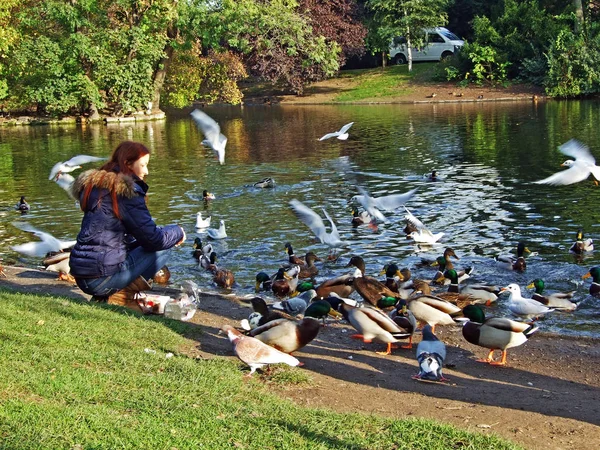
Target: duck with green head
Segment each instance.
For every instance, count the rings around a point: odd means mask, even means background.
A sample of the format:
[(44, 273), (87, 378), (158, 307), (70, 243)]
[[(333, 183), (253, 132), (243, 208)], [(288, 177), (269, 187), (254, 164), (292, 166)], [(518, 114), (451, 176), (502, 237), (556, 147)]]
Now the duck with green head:
[(582, 278), (584, 279), (592, 277), (592, 283), (590, 286), (589, 291), (590, 295), (595, 296), (600, 296), (600, 267), (596, 267), (591, 268)]
[[(460, 286), (458, 274), (455, 269), (447, 269), (443, 275), (445, 279), (450, 279), (450, 283), (448, 286), (448, 293), (452, 293), (457, 295), (461, 295), (465, 298), (469, 299), (470, 303), (477, 304), (486, 304), (487, 306), (496, 301), (498, 297), (497, 295), (500, 291), (500, 287), (493, 285), (485, 285), (477, 284)], [(449, 301), (449, 298), (439, 294), (437, 295)]]
[(437, 296), (431, 295), (429, 287), (426, 283), (415, 283), (415, 295), (411, 296), (408, 301), (408, 308), (413, 314), (416, 320), (431, 325), (434, 333), (436, 325), (452, 325), (466, 320), (460, 307)]
[(267, 291), (271, 291), (272, 283), (272, 277), (270, 276), (265, 272), (260, 271), (255, 277), (255, 292), (259, 292), (261, 289)]
[(539, 302), (549, 307), (559, 310), (568, 311), (574, 311), (577, 307), (579, 305), (571, 300), (573, 298), (576, 291), (564, 292), (557, 292), (544, 295), (545, 284), (544, 280), (537, 278), (526, 287), (529, 289), (535, 288), (535, 293), (531, 295), (531, 299)]
[(519, 242), (517, 246), (517, 255), (516, 259), (513, 255), (508, 254), (504, 255), (498, 255), (496, 258), (496, 262), (498, 266), (507, 270), (519, 271), (521, 272), (525, 270), (527, 265), (524, 256), (525, 253), (531, 253), (531, 251), (525, 246), (524, 242)]
[[(490, 363), (492, 365), (506, 365), (507, 349), (519, 346), (526, 342), (538, 329), (536, 325), (527, 323), (514, 321), (507, 318), (498, 318), (492, 317), (486, 319), (483, 311), (481, 307), (477, 305), (471, 305), (464, 308), (463, 314), (470, 319), (464, 324), (462, 330), (463, 337), (472, 344), (490, 349), (487, 358), (478, 360), (480, 362)], [(502, 350), (502, 356), (500, 361), (494, 361), (493, 354), (495, 350)]]
[(570, 248), (570, 252), (580, 255), (584, 253), (589, 252), (594, 250), (593, 239), (589, 238), (585, 240), (584, 234), (582, 229), (579, 229), (576, 236), (576, 240), (574, 244)]

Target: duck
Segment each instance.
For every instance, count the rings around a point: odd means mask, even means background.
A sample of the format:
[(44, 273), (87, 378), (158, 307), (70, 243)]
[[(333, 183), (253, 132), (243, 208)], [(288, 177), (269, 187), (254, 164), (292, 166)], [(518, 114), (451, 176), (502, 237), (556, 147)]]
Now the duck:
[(7, 277), (7, 276), (4, 270), (4, 268), (1, 263), (0, 266), (0, 277), (8, 278)]
[(344, 302), (341, 306), (343, 315), (348, 321), (359, 333), (351, 336), (353, 339), (362, 339), (363, 343), (371, 343), (374, 339), (387, 344), (387, 348), (385, 352), (376, 352), (382, 355), (390, 355), (395, 343), (411, 337), (412, 332), (404, 329), (393, 320), (383, 311), (370, 305), (366, 304), (360, 307), (353, 306)]
[(66, 281), (70, 283), (75, 284), (76, 282), (75, 278), (70, 274), (70, 268), (69, 264), (70, 260), (70, 251), (61, 251), (59, 252), (49, 252), (43, 260), (43, 264), (45, 268), (45, 270), (58, 273), (57, 281)]
[(570, 253), (581, 254), (595, 250), (594, 249), (593, 240), (592, 238), (585, 239), (584, 235), (583, 230), (579, 229), (576, 236), (576, 240), (570, 248)]
[(592, 283), (590, 286), (589, 291), (590, 295), (595, 296), (600, 296), (600, 267), (592, 267), (586, 274), (582, 276), (582, 280), (587, 278), (592, 277)]
[[(539, 328), (534, 324), (519, 322), (506, 318), (499, 318), (491, 317), (486, 319), (483, 309), (478, 305), (471, 305), (464, 308), (463, 313), (469, 320), (463, 325), (462, 334), (466, 341), (472, 344), (490, 349), (487, 358), (477, 360), (494, 365), (506, 365), (507, 353), (507, 349), (516, 347), (525, 343)], [(500, 361), (494, 361), (493, 356), (495, 350), (502, 350), (502, 356)]]
[(315, 261), (322, 261), (314, 252), (308, 251), (305, 257), (306, 264), (300, 266), (300, 271), (298, 277), (299, 279), (314, 278), (319, 272), (319, 270), (314, 264)]
[(220, 220), (220, 225), (219, 229), (208, 228), (206, 231), (208, 236), (212, 239), (216, 240), (225, 239), (227, 236), (225, 225), (225, 221), (224, 220)]
[(216, 198), (214, 194), (207, 191), (208, 190), (203, 190), (203, 200), (206, 202), (212, 200), (213, 200)]
[(386, 278), (384, 285), (390, 290), (394, 292), (399, 293), (400, 287), (399, 280), (400, 282), (404, 281), (404, 276), (395, 263), (385, 264), (379, 275), (385, 274)]
[(282, 311), (277, 311), (270, 309), (265, 300), (261, 297), (255, 296), (250, 301), (253, 311), (248, 317), (248, 318), (241, 321), (241, 326), (244, 330), (249, 331), (265, 324), (271, 321), (282, 319), (289, 319), (293, 318)]
[(360, 270), (362, 276), (358, 277), (354, 277), (353, 286), (356, 292), (366, 301), (376, 307), (383, 297), (395, 298), (396, 300), (400, 299), (399, 293), (393, 291), (389, 289), (382, 283), (373, 277), (365, 276), (365, 263), (362, 257), (356, 255), (351, 257), (350, 261), (347, 266), (354, 266)]
[(267, 291), (271, 291), (272, 281), (272, 277), (270, 276), (265, 272), (261, 271), (255, 276), (255, 292), (259, 292), (261, 289)]
[[(444, 277), (444, 272), (450, 269), (454, 269), (454, 265), (450, 259), (443, 256), (436, 258), (436, 260), (431, 266), (438, 266), (438, 270), (433, 278), (432, 284), (441, 284), (445, 285), (450, 284), (450, 280)], [(457, 270), (459, 284), (469, 278), (474, 271), (474, 267), (471, 266), (463, 270)]]
[(313, 299), (317, 297), (317, 293), (314, 289), (310, 289), (295, 297), (285, 300), (278, 302), (273, 303), (272, 308), (276, 310), (282, 311), (291, 316), (296, 316), (302, 314), (306, 309), (308, 305)]
[(203, 254), (204, 255), (209, 256), (213, 251), (213, 246), (209, 243), (205, 245), (202, 242), (201, 238), (196, 237), (193, 244), (193, 250), (192, 254), (195, 259), (199, 261)]
[(202, 255), (200, 258), (199, 262), (199, 266), (200, 266), (206, 270), (211, 272), (215, 272), (217, 269), (216, 260), (217, 262), (217, 256), (216, 252), (212, 251), (209, 255)]
[(202, 213), (198, 211), (196, 219), (196, 226), (195, 224), (196, 229), (202, 229), (210, 227), (211, 221), (211, 215), (206, 218), (202, 218)]
[[(477, 304), (484, 304), (488, 306), (497, 301), (498, 296), (497, 295), (500, 291), (500, 287), (493, 285), (482, 285), (480, 284), (466, 285), (461, 288), (459, 283), (458, 274), (455, 269), (447, 269), (444, 273), (444, 278), (450, 279), (450, 283), (448, 286), (448, 293), (453, 293), (462, 295), (469, 300), (470, 303)], [(448, 297), (438, 294), (440, 297), (448, 300)]]
[(531, 299), (523, 298), (521, 294), (521, 289), (515, 282), (507, 286), (500, 289), (501, 293), (505, 291), (509, 293), (509, 301), (507, 305), (508, 309), (516, 316), (526, 319), (535, 319), (555, 310), (553, 308), (549, 308), (539, 302)]
[(292, 243), (287, 242), (284, 247), (288, 255), (288, 260), (290, 264), (295, 265), (299, 265), (301, 266), (306, 264), (306, 262), (301, 258), (295, 255), (293, 248), (291, 244)]
[(413, 313), (408, 309), (407, 300), (401, 299), (396, 305), (394, 309), (390, 313), (390, 318), (400, 327), (410, 334), (409, 341), (407, 345), (400, 346), (402, 348), (412, 349), (412, 343), (413, 335), (417, 328), (417, 323), (416, 319)]
[(462, 309), (458, 306), (431, 294), (421, 294), (408, 300), (408, 308), (413, 314), (417, 321), (423, 322), (432, 326), (432, 331), (435, 332), (436, 325), (452, 325), (466, 320), (462, 313)]
[(239, 359), (250, 367), (250, 373), (245, 377), (251, 377), (256, 370), (270, 364), (284, 363), (290, 366), (297, 366), (301, 363), (294, 357), (267, 345), (254, 337), (244, 335), (230, 325), (225, 325), (220, 329), (226, 334), (233, 347), (233, 352)]
[(325, 298), (334, 293), (343, 298), (348, 298), (354, 291), (354, 278), (361, 275), (360, 269), (356, 269), (353, 273), (346, 274), (326, 280), (317, 286), (316, 290), (318, 297)]
[(371, 216), (367, 211), (363, 211), (359, 214), (358, 209), (353, 209), (352, 212), (353, 217), (351, 222), (353, 227), (358, 227), (358, 226), (371, 224), (373, 220)]
[(155, 283), (162, 284), (166, 284), (169, 282), (171, 275), (170, 271), (166, 265), (157, 271), (152, 278), (152, 279)]
[[(433, 258), (426, 258), (421, 258), (419, 263), (416, 264), (417, 267), (435, 266), (438, 259), (437, 257), (432, 259)], [(446, 247), (442, 256), (444, 257), (445, 261), (449, 261), (452, 257), (457, 260), (461, 260), (456, 254), (452, 247)]]
[(419, 365), (419, 373), (411, 377), (414, 379), (443, 382), (449, 380), (442, 375), (443, 364), (446, 357), (446, 345), (434, 334), (431, 325), (426, 325), (423, 329), (422, 333), (423, 337), (421, 342), (417, 345), (416, 358)]
[(438, 170), (432, 170), (432, 172), (430, 173), (424, 174), (423, 177), (426, 181), (432, 182), (441, 181), (441, 178), (438, 176), (437, 171)]
[(222, 268), (216, 267), (212, 270), (213, 274), (213, 281), (220, 287), (226, 289), (231, 289), (235, 281), (234, 273), (230, 270)]
[(21, 213), (25, 213), (29, 211), (30, 210), (30, 206), (26, 201), (26, 200), (25, 196), (21, 196), (20, 200), (16, 203), (15, 208), (17, 210), (21, 212)]
[(259, 188), (274, 188), (275, 186), (275, 181), (272, 177), (267, 177), (253, 184), (254, 187)]
[(296, 291), (296, 287), (298, 283), (299, 266), (293, 266), (289, 271), (284, 268), (280, 268), (275, 276), (275, 278), (271, 286), (271, 290), (277, 297), (281, 298), (292, 294)]
[(326, 302), (319, 301), (311, 304), (306, 308), (303, 319), (296, 321), (283, 318), (271, 321), (250, 331), (250, 335), (258, 339), (264, 343), (281, 351), (289, 354), (302, 348), (315, 339), (321, 329), (319, 318), (328, 313), (330, 309), (330, 305)]
[(573, 298), (576, 291), (564, 292), (557, 292), (543, 296), (543, 292), (545, 288), (545, 283), (543, 279), (537, 278), (530, 283), (527, 287), (529, 289), (535, 288), (535, 293), (531, 295), (531, 299), (540, 302), (546, 306), (557, 310), (572, 311), (578, 307), (578, 303), (573, 302), (571, 299)]
[(518, 271), (523, 272), (526, 268), (526, 262), (524, 257), (524, 253), (531, 253), (529, 249), (525, 245), (523, 242), (519, 242), (517, 246), (517, 255), (516, 259), (513, 255), (508, 254), (504, 255), (498, 255), (496, 258), (496, 262), (498, 266), (508, 270)]

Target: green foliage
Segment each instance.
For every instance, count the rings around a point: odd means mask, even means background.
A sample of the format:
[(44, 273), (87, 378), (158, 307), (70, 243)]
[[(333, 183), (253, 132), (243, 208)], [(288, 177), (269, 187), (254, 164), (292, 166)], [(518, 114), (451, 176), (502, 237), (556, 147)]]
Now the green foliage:
[(472, 63), (472, 67), (471, 72), (465, 75), (465, 80), (470, 78), (477, 84), (503, 82), (507, 81), (507, 69), (510, 64), (509, 62), (501, 60), (496, 49), (490, 46), (483, 46), (475, 43), (473, 44), (465, 45), (461, 51), (461, 53), (465, 54)]

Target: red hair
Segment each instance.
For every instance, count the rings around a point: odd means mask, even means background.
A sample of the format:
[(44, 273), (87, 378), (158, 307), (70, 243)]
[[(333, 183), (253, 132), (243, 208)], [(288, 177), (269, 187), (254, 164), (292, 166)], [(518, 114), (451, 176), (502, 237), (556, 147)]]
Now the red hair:
[[(115, 149), (109, 161), (100, 168), (100, 170), (118, 172), (127, 175), (135, 175), (130, 166), (136, 161), (142, 157), (150, 153), (149, 149), (141, 143), (130, 141), (124, 141)], [(117, 197), (115, 187), (110, 191), (113, 207), (113, 211), (116, 217), (120, 219)], [(85, 210), (93, 185), (89, 184), (85, 189), (81, 205), (82, 210)]]

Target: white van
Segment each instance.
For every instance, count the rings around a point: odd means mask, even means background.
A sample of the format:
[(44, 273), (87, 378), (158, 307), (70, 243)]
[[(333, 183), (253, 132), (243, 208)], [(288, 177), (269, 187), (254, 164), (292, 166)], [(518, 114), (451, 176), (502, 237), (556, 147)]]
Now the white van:
[[(439, 27), (431, 29), (426, 29), (425, 45), (421, 48), (412, 48), (412, 61), (439, 61), (444, 58), (451, 56), (464, 45), (464, 41), (444, 27)], [(405, 37), (395, 37), (390, 46), (390, 59), (396, 64), (406, 64), (408, 60), (408, 55)]]

